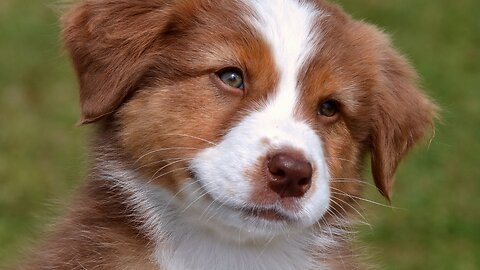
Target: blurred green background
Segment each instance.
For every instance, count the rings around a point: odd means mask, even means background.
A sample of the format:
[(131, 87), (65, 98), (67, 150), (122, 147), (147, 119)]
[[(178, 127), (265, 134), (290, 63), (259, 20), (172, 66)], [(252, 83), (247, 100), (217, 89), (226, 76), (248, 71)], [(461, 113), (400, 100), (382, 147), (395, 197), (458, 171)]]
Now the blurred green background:
[[(363, 226), (359, 228), (361, 241), (371, 249), (372, 260), (380, 264), (380, 269), (480, 269), (480, 15), (480, 0), (338, 0), (356, 18), (377, 24), (391, 34), (397, 47), (409, 57), (420, 73), (424, 87), (442, 108), (442, 123), (437, 125), (436, 135), (431, 145), (417, 148), (401, 166), (398, 173), (393, 205), (399, 210), (365, 203), (366, 218), (374, 227)], [(59, 45), (57, 17), (53, 0), (0, 0), (0, 265), (10, 264), (19, 258), (20, 250), (34, 242), (61, 211), (76, 187), (84, 178), (86, 159), (85, 139), (89, 128), (78, 128), (74, 126), (79, 114), (76, 82), (66, 58)], [(382, 202), (382, 198), (370, 187), (365, 195), (369, 199)]]

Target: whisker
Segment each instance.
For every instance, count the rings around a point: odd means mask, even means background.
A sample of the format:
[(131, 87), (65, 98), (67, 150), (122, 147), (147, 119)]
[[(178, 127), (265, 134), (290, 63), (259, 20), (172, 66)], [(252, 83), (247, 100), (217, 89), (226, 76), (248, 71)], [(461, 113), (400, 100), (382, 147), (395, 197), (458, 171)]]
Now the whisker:
[(193, 160), (193, 158), (167, 158), (169, 159), (158, 160), (150, 162), (134, 169), (134, 170), (132, 171), (137, 172), (143, 168), (151, 166), (159, 163), (171, 161), (179, 161), (177, 162)]
[(344, 161), (354, 164), (356, 164), (356, 162), (351, 160), (339, 157), (327, 157), (329, 156), (323, 158), (328, 159), (332, 159)]
[(327, 222), (323, 216), (321, 219), (321, 220), (325, 226), (326, 229), (328, 229), (328, 233), (330, 234), (331, 239), (334, 239), (333, 231), (332, 231), (330, 226), (327, 223)]
[(166, 148), (163, 148), (150, 151), (145, 154), (144, 154), (137, 159), (134, 163), (135, 164), (142, 159), (147, 156), (152, 154), (164, 151), (175, 150), (198, 150), (198, 148), (190, 147), (170, 147)]
[(330, 200), (338, 206), (341, 207), (344, 212), (346, 212), (346, 210), (337, 202), (334, 200), (336, 199), (353, 209), (364, 221), (364, 224), (367, 225), (372, 229), (372, 226), (365, 217), (366, 216), (362, 215), (360, 211), (350, 204), (343, 200), (339, 198), (335, 198), (335, 199)]
[(168, 200), (166, 204), (163, 208), (164, 210), (162, 212), (161, 216), (163, 216), (166, 211), (175, 198), (182, 192), (192, 185), (197, 183), (196, 180), (193, 181), (183, 187), (179, 190)]
[[(338, 206), (339, 207), (340, 207), (343, 212), (336, 211), (336, 213), (338, 213), (341, 217), (346, 219), (347, 217), (347, 212), (344, 207), (337, 202), (333, 199), (332, 198), (331, 202)], [(333, 213), (335, 212), (331, 212), (331, 214), (334, 214), (337, 219), (340, 220), (341, 220), (338, 216)], [(332, 209), (332, 211), (337, 209), (334, 208), (330, 208)]]
[[(217, 210), (213, 211), (213, 215), (212, 215), (208, 218), (206, 219), (206, 223), (207, 222), (211, 219), (218, 213), (218, 209), (221, 209), (226, 203), (227, 205), (227, 200), (223, 199), (227, 196), (222, 196), (224, 197), (220, 198), (221, 202), (222, 203), (218, 205)], [(217, 202), (219, 201), (217, 198)]]
[[(341, 221), (347, 219), (347, 218), (344, 213), (340, 213), (339, 211), (334, 208), (329, 208), (328, 210), (327, 208), (327, 213), (328, 213), (334, 217), (335, 218), (335, 222), (336, 226), (341, 228), (345, 230), (347, 230), (347, 228), (343, 225), (342, 225)], [(326, 220), (325, 221), (326, 223)]]
[(375, 185), (365, 181), (361, 179), (351, 178), (331, 178), (330, 181), (336, 183), (357, 183), (369, 186), (374, 188), (377, 189), (377, 188)]
[(363, 201), (376, 205), (392, 209), (399, 210), (405, 210), (404, 208), (400, 208), (388, 205), (383, 204), (378, 202), (366, 199), (356, 196), (352, 195), (342, 191), (341, 193), (339, 192), (332, 192), (332, 194), (342, 195), (346, 196)]
[(162, 171), (164, 169), (172, 165), (185, 161), (192, 160), (192, 158), (185, 158), (187, 159), (182, 159), (175, 161), (172, 162), (165, 165), (160, 168), (153, 174), (152, 178), (155, 178), (157, 174), (158, 173)]
[(210, 204), (206, 207), (200, 216), (199, 219), (202, 219), (209, 211), (210, 207), (212, 207), (216, 201), (214, 200), (212, 200)]
[(210, 144), (216, 146), (217, 144), (211, 141), (195, 136), (187, 134), (165, 134), (163, 135), (170, 136), (175, 136), (186, 137), (196, 139)]
[[(187, 210), (194, 204), (206, 195), (210, 194), (209, 193), (209, 192), (205, 190), (205, 191), (194, 200), (181, 211), (181, 213), (183, 213)], [(204, 188), (201, 185), (197, 190), (192, 193), (195, 193), (200, 190)]]
[(162, 177), (171, 173), (183, 170), (186, 170), (190, 168), (186, 166), (184, 167), (182, 167), (175, 169), (172, 170), (157, 176), (154, 179), (153, 177), (147, 182), (150, 183)]
[(268, 245), (272, 242), (275, 237), (274, 235), (270, 237), (268, 241), (264, 244), (264, 246), (259, 254), (257, 255), (256, 260), (259, 261), (260, 261), (261, 258), (268, 247)]

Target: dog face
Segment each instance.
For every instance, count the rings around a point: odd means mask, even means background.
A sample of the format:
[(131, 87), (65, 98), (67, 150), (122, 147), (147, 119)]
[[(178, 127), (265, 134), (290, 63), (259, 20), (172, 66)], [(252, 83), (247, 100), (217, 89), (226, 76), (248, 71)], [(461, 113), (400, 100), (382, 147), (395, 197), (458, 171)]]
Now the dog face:
[(415, 75), (405, 60), (391, 47), (387, 37), (372, 26), (352, 20), (337, 7), (321, 1), (276, 0), (274, 5), (268, 1), (246, 0), (224, 1), (137, 1), (92, 1), (83, 2), (64, 18), (64, 38), (78, 75), (81, 88), (82, 124), (105, 119), (116, 124), (115, 135), (123, 155), (152, 190), (160, 190), (166, 201), (187, 221), (212, 230), (227, 238), (244, 239), (273, 236), (328, 224), (352, 211), (352, 203), (360, 196), (362, 168), (366, 154), (371, 153), (373, 175), (379, 191), (389, 198), (396, 167), (405, 153), (423, 134), (432, 121), (434, 105), (415, 88)]

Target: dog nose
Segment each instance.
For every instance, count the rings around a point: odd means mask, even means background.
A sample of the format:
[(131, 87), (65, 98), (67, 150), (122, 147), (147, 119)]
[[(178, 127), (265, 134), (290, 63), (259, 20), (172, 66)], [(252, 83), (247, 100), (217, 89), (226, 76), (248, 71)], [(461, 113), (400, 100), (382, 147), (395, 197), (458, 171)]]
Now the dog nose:
[(303, 157), (295, 157), (287, 153), (280, 153), (271, 157), (268, 163), (268, 172), (267, 174), (269, 187), (283, 198), (286, 197), (301, 197), (308, 191), (311, 186), (312, 179), (312, 165)]

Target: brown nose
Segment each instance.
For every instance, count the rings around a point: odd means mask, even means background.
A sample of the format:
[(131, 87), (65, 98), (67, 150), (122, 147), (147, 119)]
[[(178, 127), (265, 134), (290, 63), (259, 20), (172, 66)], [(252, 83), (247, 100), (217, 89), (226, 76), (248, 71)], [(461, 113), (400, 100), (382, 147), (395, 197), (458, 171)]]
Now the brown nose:
[(271, 157), (268, 163), (268, 176), (269, 186), (273, 191), (277, 193), (282, 197), (301, 197), (308, 191), (311, 186), (312, 170), (311, 164), (303, 157), (294, 157), (286, 153), (280, 153)]

